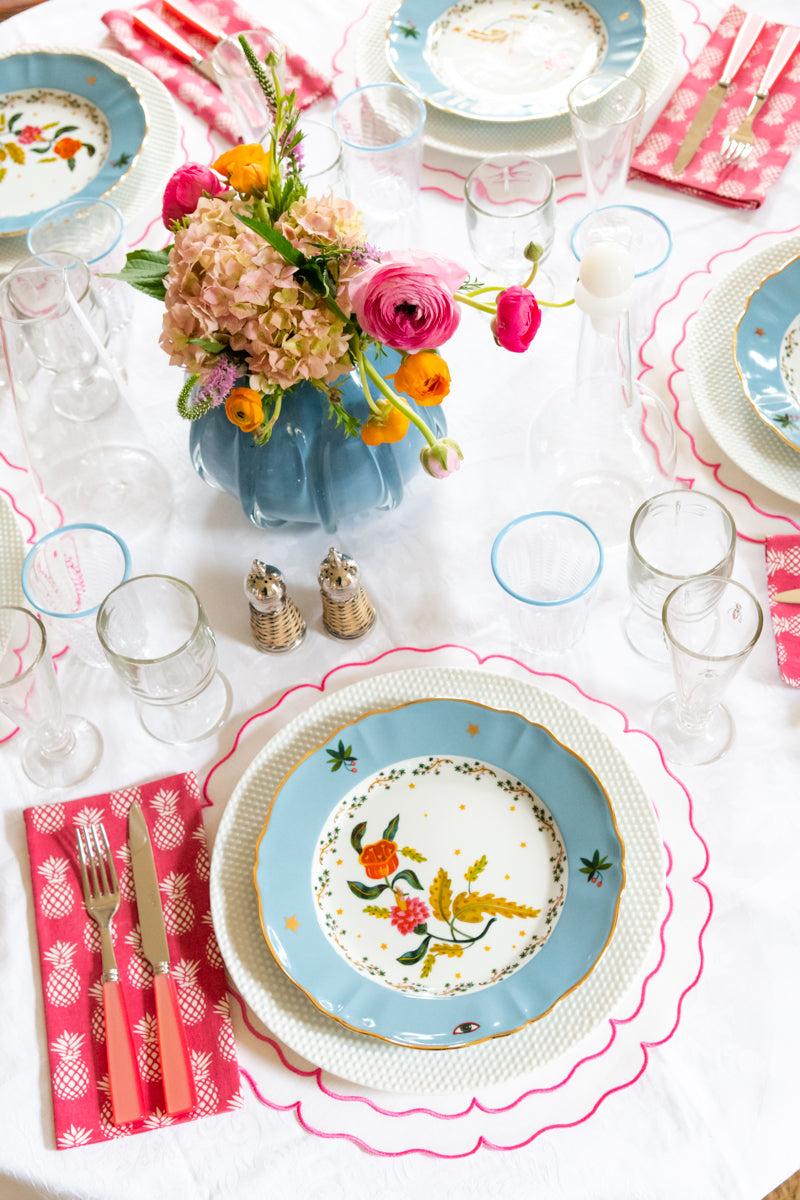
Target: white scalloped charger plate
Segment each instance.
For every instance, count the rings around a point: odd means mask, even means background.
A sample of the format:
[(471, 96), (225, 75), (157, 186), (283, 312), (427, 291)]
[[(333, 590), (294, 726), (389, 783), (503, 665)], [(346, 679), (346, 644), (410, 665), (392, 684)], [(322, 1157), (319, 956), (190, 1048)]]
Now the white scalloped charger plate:
[[(665, 899), (665, 857), (656, 820), (646, 790), (608, 737), (579, 711), (542, 687), (482, 671), (414, 669), (370, 677), (321, 700), (274, 735), (244, 774), (227, 804), (214, 847), (211, 877), (212, 914), (222, 952), (232, 978), (241, 995), (267, 1027), (304, 1058), (347, 1080), (400, 1092), (438, 1093), (498, 1083), (552, 1061), (582, 1040), (610, 1015), (641, 974), (662, 918)], [(539, 722), (583, 758), (608, 790), (626, 852), (626, 881), (614, 936), (592, 975), (538, 1021), (507, 1037), (429, 1055), (352, 1032), (320, 1012), (278, 968), (262, 935), (252, 873), (255, 847), (275, 792), (292, 766), (342, 725), (375, 708), (436, 695), (470, 700), (516, 711), (529, 720)]]

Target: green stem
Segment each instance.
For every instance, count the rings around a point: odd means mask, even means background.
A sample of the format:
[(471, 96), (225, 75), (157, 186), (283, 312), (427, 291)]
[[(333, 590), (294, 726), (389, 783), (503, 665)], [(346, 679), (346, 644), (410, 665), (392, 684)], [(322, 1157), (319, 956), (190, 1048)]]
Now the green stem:
[(557, 308), (569, 307), (575, 303), (574, 298), (563, 302), (549, 302), (541, 300), (536, 301), (540, 307), (543, 306)]
[(372, 397), (369, 385), (369, 380), (367, 374), (367, 364), (360, 343), (356, 343), (356, 359), (363, 392), (371, 411), (375, 415), (379, 415), (381, 410)]
[[(454, 293), (454, 299), (478, 310), (495, 315), (496, 313), (496, 305), (489, 305), (478, 303), (472, 300), (470, 295), (459, 292)], [(485, 291), (490, 289), (481, 289)], [(505, 290), (501, 288), (500, 291)]]

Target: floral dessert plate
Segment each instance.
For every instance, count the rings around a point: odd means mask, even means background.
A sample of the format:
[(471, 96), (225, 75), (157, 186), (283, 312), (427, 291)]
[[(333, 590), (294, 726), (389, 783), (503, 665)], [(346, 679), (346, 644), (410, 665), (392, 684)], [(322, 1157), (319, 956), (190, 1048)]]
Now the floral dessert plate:
[(515, 713), (460, 699), (422, 699), (358, 717), (302, 757), (281, 783), (257, 846), (254, 875), (264, 936), (277, 963), (318, 1008), (350, 1029), (402, 1045), (420, 1048), (457, 1047), (511, 1033), (543, 1015), (591, 973), (612, 937), (625, 878), (624, 849), (607, 792), (586, 762), (543, 727)]
[(85, 195), (101, 197), (113, 190), (131, 169), (141, 151), (148, 131), (148, 119), (138, 90), (124, 76), (99, 59), (78, 54), (45, 51), (19, 52), (0, 59), (0, 218), (0, 236), (22, 233), (42, 214), (63, 201)]
[(800, 291), (800, 255), (762, 280), (749, 297), (745, 309), (736, 326), (734, 334), (734, 360), (746, 395), (758, 415), (786, 442), (796, 450), (800, 450), (800, 316), (798, 295)]
[(596, 0), (592, 6), (583, 0), (463, 0), (454, 4), (446, 0), (402, 0), (387, 26), (387, 57), (395, 76), (421, 94), (434, 107), (469, 118), (499, 122), (549, 119), (567, 112), (567, 96), (574, 83), (600, 68), (626, 75), (633, 70), (643, 53), (648, 33), (642, 0)]

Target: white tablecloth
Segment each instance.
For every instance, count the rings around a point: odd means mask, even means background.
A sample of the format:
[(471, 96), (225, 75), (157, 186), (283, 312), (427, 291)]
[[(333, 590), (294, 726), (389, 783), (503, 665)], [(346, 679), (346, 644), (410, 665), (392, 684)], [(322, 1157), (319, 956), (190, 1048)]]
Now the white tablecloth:
[[(687, 946), (666, 945), (678, 982), (650, 1020), (637, 1061), (621, 1066), (601, 1057), (583, 1103), (562, 1120), (533, 1115), (527, 1128), (491, 1127), (477, 1115), (466, 1138), (463, 1124), (417, 1115), (419, 1137), (403, 1133), (411, 1119), (380, 1117), (381, 1093), (372, 1092), (372, 1108), (329, 1098), (349, 1088), (335, 1078), (302, 1103), (300, 1077), (283, 1067), (274, 1043), (257, 1038), (233, 1004), (242, 1065), (250, 1077), (241, 1111), (66, 1153), (54, 1149), (41, 998), (22, 808), (55, 797), (33, 789), (20, 770), (16, 738), (0, 744), (3, 833), (0, 849), (0, 954), (4, 1007), (0, 1085), (0, 1192), (4, 1200), (38, 1196), (124, 1199), (154, 1195), (232, 1197), (426, 1193), (448, 1196), (513, 1196), (757, 1200), (797, 1169), (798, 982), (796, 849), (800, 828), (796, 799), (798, 694), (780, 681), (769, 620), (762, 638), (729, 693), (739, 732), (733, 750), (715, 766), (675, 771), (690, 797), (671, 814), (695, 906)], [(208, 610), (234, 696), (232, 715), (219, 735), (189, 749), (164, 747), (144, 733), (115, 677), (63, 656), (58, 675), (71, 706), (102, 726), (106, 753), (93, 779), (66, 795), (86, 795), (189, 768), (202, 781), (233, 750), (238, 729), (298, 684), (318, 685), (328, 673), (349, 662), (342, 681), (417, 661), (413, 652), (395, 658), (397, 648), (466, 647), (452, 653), (463, 666), (485, 655), (498, 671), (554, 670), (571, 682), (553, 681), (609, 728), (624, 749), (628, 728), (646, 731), (654, 704), (669, 687), (669, 671), (645, 663), (628, 649), (620, 624), (626, 593), (623, 553), (611, 551), (585, 639), (553, 667), (521, 654), (508, 625), (487, 560), (493, 535), (508, 519), (530, 507), (531, 483), (523, 451), (529, 420), (571, 368), (578, 322), (573, 312), (547, 312), (544, 328), (527, 356), (509, 355), (495, 347), (483, 321), (469, 313), (446, 351), (454, 382), (446, 413), (466, 455), (461, 472), (444, 483), (416, 478), (399, 510), (348, 522), (334, 535), (303, 528), (259, 530), (247, 523), (233, 500), (202, 485), (188, 463), (185, 428), (171, 407), (181, 381), (157, 348), (160, 306), (137, 295), (128, 359), (131, 394), (140, 422), (173, 477), (174, 503), (157, 532), (130, 539), (135, 572), (166, 571), (192, 581)], [(675, 250), (664, 272), (661, 311), (645, 351), (647, 378), (696, 436), (680, 435), (680, 475), (730, 503), (740, 529), (735, 575), (767, 603), (763, 538), (800, 528), (800, 507), (747, 478), (710, 442), (693, 415), (686, 377), (685, 327), (712, 286), (746, 256), (798, 229), (800, 166), (796, 156), (757, 211), (735, 211), (640, 182), (629, 185), (630, 201), (654, 209), (671, 226)], [(355, 80), (361, 0), (301, 0), (281, 11), (252, 0), (248, 9), (333, 77), (338, 96)], [(286, 657), (261, 656), (251, 644), (242, 580), (254, 556), (279, 565), (310, 625), (304, 646)], [(380, 620), (368, 638), (348, 646), (324, 635), (315, 576), (331, 542), (355, 557)], [(30, 42), (108, 47), (100, 0), (49, 0), (0, 26), (0, 51)], [(428, 152), (420, 242), (470, 266), (459, 190), (469, 159)], [(0, 405), (0, 486), (14, 501), (23, 538), (46, 526), (24, 471), (24, 454), (10, 404)], [(572, 275), (566, 235), (584, 210), (575, 158), (569, 153), (552, 158), (561, 197), (552, 272), (567, 293)], [(208, 779), (207, 826), (213, 838), (235, 779), (275, 726), (275, 717), (256, 718), (230, 759)], [(681, 36), (673, 86), (725, 9), (711, 0), (676, 0), (670, 7)], [(179, 104), (183, 136), (174, 159), (205, 161), (222, 146)], [(128, 222), (131, 245), (163, 245), (157, 195)], [(796, 18), (796, 0), (763, 0), (758, 10), (786, 24)], [(654, 753), (641, 769), (665, 770)], [(386, 1095), (388, 1111), (403, 1100)]]

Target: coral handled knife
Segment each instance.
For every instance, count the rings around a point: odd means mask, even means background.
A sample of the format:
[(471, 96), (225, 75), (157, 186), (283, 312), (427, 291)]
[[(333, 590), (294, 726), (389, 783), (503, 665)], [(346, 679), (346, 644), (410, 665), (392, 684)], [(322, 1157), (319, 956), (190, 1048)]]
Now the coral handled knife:
[(219, 84), (211, 62), (197, 51), (192, 45), (158, 16), (146, 9), (135, 9), (130, 12), (134, 24), (195, 69), (205, 78), (218, 88)]
[(765, 18), (750, 12), (743, 21), (719, 80), (709, 88), (698, 109), (680, 146), (673, 164), (674, 174), (680, 174), (689, 164), (704, 138), (727, 94), (728, 89), (734, 77), (742, 66), (765, 24)]
[(135, 888), (143, 952), (153, 968), (159, 1050), (167, 1113), (174, 1115), (188, 1111), (197, 1104), (195, 1083), (190, 1062), (187, 1040), (174, 980), (169, 972), (170, 959), (157, 874), (148, 827), (140, 805), (134, 801), (129, 810), (128, 840)]

